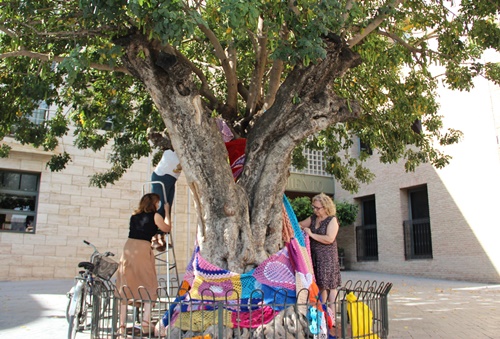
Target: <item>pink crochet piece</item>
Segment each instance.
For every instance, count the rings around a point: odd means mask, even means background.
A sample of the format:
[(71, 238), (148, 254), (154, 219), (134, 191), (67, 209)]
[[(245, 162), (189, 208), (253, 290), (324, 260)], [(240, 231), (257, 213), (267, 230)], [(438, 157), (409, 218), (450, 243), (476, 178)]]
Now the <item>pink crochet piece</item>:
[(222, 118), (218, 117), (216, 119), (216, 123), (224, 141), (225, 142), (227, 142), (233, 139), (235, 137), (234, 136), (227, 124)]

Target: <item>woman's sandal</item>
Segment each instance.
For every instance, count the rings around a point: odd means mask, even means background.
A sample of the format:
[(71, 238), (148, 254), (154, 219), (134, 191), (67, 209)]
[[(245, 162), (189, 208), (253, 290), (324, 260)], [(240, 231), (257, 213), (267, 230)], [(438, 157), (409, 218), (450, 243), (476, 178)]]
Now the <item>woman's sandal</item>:
[(126, 330), (126, 325), (121, 325), (118, 330), (117, 333), (118, 337), (126, 336), (127, 333), (126, 332), (127, 328)]

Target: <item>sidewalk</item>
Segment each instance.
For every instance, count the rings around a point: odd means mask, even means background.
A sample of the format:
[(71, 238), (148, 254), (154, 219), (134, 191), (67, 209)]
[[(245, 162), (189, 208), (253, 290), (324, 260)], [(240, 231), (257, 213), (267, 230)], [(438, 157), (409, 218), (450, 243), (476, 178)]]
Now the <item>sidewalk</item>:
[(353, 271), (342, 272), (343, 281), (352, 280), (371, 280), (390, 282), (394, 285), (388, 296), (389, 306), (389, 338), (397, 339), (416, 338), (422, 339), (427, 338), (479, 339), (484, 338), (500, 338), (500, 285), (492, 285), (477, 283), (421, 278), (407, 276)]
[(73, 279), (67, 280), (25, 281), (0, 282), (0, 338), (5, 339), (35, 338), (40, 339), (60, 339), (67, 338), (68, 326), (65, 316), (67, 301), (66, 292), (68, 292), (74, 283)]
[[(389, 338), (393, 339), (420, 338), (448, 338), (461, 339), (500, 338), (500, 285), (494, 285), (412, 277), (406, 276), (354, 271), (342, 271), (342, 278), (344, 283), (348, 281), (367, 280), (381, 282), (392, 282), (394, 286), (389, 294)], [(0, 282), (0, 338), (5, 339), (31, 338), (44, 339), (58, 339), (67, 337), (67, 323), (65, 317), (67, 301), (66, 293), (73, 284), (73, 280), (49, 280), (45, 281)], [(89, 336), (79, 335), (82, 339)]]

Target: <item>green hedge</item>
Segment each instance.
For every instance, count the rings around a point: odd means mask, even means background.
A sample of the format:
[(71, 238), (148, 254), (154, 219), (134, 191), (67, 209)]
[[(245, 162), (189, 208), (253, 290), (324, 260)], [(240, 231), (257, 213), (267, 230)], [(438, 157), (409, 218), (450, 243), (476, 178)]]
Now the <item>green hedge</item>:
[[(337, 210), (337, 217), (341, 226), (345, 226), (352, 225), (356, 219), (359, 210), (359, 206), (355, 204), (350, 203), (346, 201), (342, 201), (340, 202), (335, 202)], [(291, 205), (297, 217), (298, 221), (301, 221), (311, 216), (313, 212), (311, 205), (311, 198), (304, 196), (306, 197), (298, 197), (294, 199), (289, 199)]]

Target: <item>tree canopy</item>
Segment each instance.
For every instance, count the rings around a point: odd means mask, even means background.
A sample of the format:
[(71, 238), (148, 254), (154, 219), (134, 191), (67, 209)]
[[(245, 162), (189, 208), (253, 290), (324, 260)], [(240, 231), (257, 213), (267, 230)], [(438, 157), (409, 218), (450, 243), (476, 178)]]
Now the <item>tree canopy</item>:
[[(360, 181), (370, 181), (371, 173), (361, 164), (368, 154), (353, 158), (349, 152), (354, 135), (379, 154), (382, 162), (393, 162), (404, 158), (407, 171), (426, 161), (442, 168), (451, 159), (436, 146), (457, 143), (462, 135), (458, 130), (443, 130), (435, 89), (441, 83), (455, 90), (470, 90), (474, 77), (481, 76), (499, 84), (500, 68), (498, 64), (482, 62), (484, 50), (500, 48), (499, 2), (472, 0), (455, 1), (369, 0), (278, 1), (84, 0), (2, 0), (0, 4), (0, 71), (1, 111), (0, 138), (13, 134), (20, 142), (51, 150), (57, 148), (59, 138), (73, 126), (77, 147), (99, 150), (113, 140), (112, 169), (92, 177), (92, 183), (102, 187), (119, 179), (135, 160), (148, 155), (156, 145), (173, 147), (179, 155), (199, 213), (199, 235), (203, 254), (215, 264), (240, 271), (259, 263), (277, 248), (281, 233), (281, 201), (291, 160), (298, 167), (303, 166), (302, 147), (324, 149), (328, 170), (346, 189), (356, 190)], [(235, 183), (227, 162), (227, 153), (213, 117), (223, 117), (238, 138), (247, 138), (246, 163), (241, 177)], [(58, 108), (56, 116), (41, 125), (29, 119), (42, 103)], [(48, 163), (52, 170), (61, 170), (72, 156), (63, 152)], [(442, 75), (431, 72), (436, 64), (443, 69)], [(9, 147), (2, 145), (0, 155), (7, 156)], [(112, 122), (109, 129), (102, 131), (105, 122)]]

